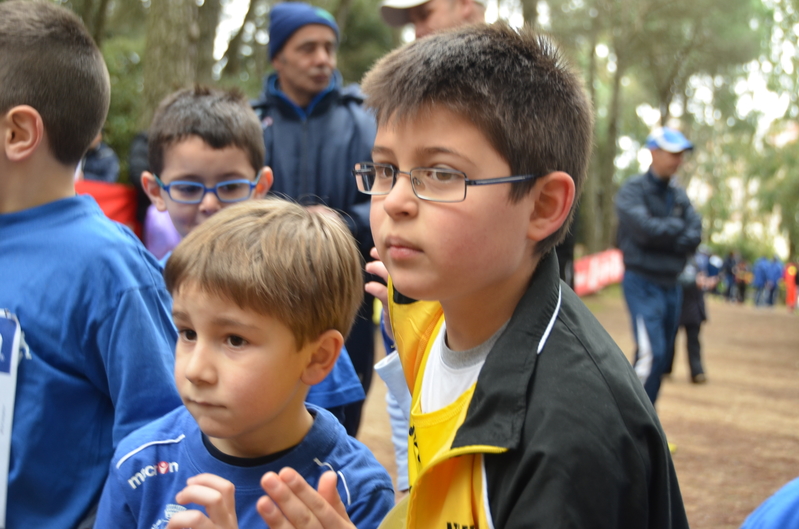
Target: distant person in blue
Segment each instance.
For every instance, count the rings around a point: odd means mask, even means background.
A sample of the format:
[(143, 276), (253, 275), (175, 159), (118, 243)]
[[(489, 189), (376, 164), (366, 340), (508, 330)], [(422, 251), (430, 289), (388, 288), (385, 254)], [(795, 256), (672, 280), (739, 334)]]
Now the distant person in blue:
[(165, 267), (165, 281), (174, 299), (173, 317), (179, 336), (175, 353), (175, 382), (184, 405), (126, 437), (115, 452), (98, 511), (96, 529), (127, 529), (225, 527), (264, 527), (255, 505), (264, 494), (259, 484), (264, 474), (292, 466), (315, 488), (320, 481), (335, 485), (350, 520), (361, 529), (375, 529), (394, 504), (394, 494), (389, 475), (365, 446), (350, 436), (331, 413), (305, 402), (308, 387), (321, 381), (333, 368), (362, 300), (363, 284), (360, 253), (346, 225), (335, 216), (307, 209), (279, 198), (245, 202), (225, 209), (198, 227), (179, 244)]
[(772, 308), (776, 303), (779, 290), (779, 282), (783, 279), (784, 267), (778, 256), (774, 255), (770, 261), (768, 261), (766, 268), (766, 304)]
[(82, 161), (82, 168), (83, 178), (87, 180), (100, 181), (108, 183), (117, 183), (120, 169), (118, 157), (111, 147), (102, 141), (102, 131), (95, 138), (89, 148)]
[(755, 262), (752, 269), (753, 277), (752, 285), (755, 290), (755, 305), (759, 307), (768, 305), (768, 277), (770, 264), (766, 257), (760, 257)]
[(683, 162), (683, 154), (694, 147), (679, 131), (664, 127), (656, 130), (649, 136), (646, 143), (652, 154), (652, 164), (647, 172), (627, 180), (616, 195), (615, 202), (619, 222), (617, 240), (623, 255), (625, 270), (622, 286), (630, 314), (637, 348), (634, 367), (652, 403), (656, 401), (664, 371), (668, 365), (679, 321), (683, 293), (677, 279), (685, 267), (688, 256), (694, 253), (701, 241), (701, 218), (695, 211), (685, 192), (673, 179)]
[(8, 311), (18, 318), (28, 348), (19, 361), (11, 441), (6, 528), (69, 529), (91, 526), (113, 452), (124, 436), (181, 405), (172, 377), (176, 335), (170, 316), (170, 299), (157, 264), (130, 230), (106, 217), (91, 196), (75, 196), (74, 177), (77, 166), (106, 119), (110, 98), (109, 78), (102, 55), (77, 15), (51, 2), (0, 1), (0, 261), (0, 312)]
[(799, 529), (799, 477), (785, 485), (772, 496), (765, 501), (753, 512), (748, 516), (740, 529)]
[[(310, 208), (331, 207), (345, 221), (358, 242), (362, 256), (367, 262), (373, 245), (369, 223), (369, 197), (359, 193), (351, 173), (356, 163), (370, 159), (376, 128), (374, 117), (361, 107), (364, 97), (357, 85), (342, 86), (342, 78), (336, 67), (338, 46), (340, 42), (339, 29), (332, 15), (323, 9), (300, 2), (281, 2), (273, 5), (270, 14), (268, 54), (275, 72), (265, 79), (263, 94), (253, 106), (261, 121), (266, 152), (264, 165), (270, 166), (274, 174), (274, 182), (269, 194), (289, 197)], [(368, 390), (373, 373), (374, 351), (373, 297), (367, 293), (346, 346), (364, 390)], [(355, 436), (360, 420), (362, 401), (346, 407), (344, 420), (349, 433)]]

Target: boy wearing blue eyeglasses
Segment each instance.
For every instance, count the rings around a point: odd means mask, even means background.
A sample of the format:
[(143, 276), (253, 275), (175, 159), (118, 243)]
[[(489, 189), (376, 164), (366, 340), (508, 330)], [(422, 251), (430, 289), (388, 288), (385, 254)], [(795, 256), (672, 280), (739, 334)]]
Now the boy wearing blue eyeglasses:
[(149, 132), (149, 165), (151, 172), (145, 171), (141, 178), (143, 188), (158, 211), (167, 211), (180, 236), (185, 237), (197, 226), (227, 205), (253, 198), (263, 198), (273, 183), (272, 169), (263, 166), (264, 148), (260, 124), (243, 95), (235, 91), (225, 92), (203, 87), (196, 87), (177, 91), (163, 100), (156, 111)]
[[(260, 123), (245, 97), (238, 90), (226, 91), (198, 86), (177, 91), (165, 98), (156, 110), (149, 132), (149, 171), (142, 174), (142, 186), (158, 210), (167, 211), (181, 237), (186, 237), (193, 229), (227, 206), (251, 199), (263, 198), (273, 183), (272, 169), (261, 166), (265, 158), (263, 136)], [(332, 372), (320, 383), (311, 387), (306, 401), (331, 411), (343, 423), (345, 406), (365, 400), (365, 395), (348, 353), (344, 347)], [(170, 257), (168, 253), (162, 260), (163, 266)]]

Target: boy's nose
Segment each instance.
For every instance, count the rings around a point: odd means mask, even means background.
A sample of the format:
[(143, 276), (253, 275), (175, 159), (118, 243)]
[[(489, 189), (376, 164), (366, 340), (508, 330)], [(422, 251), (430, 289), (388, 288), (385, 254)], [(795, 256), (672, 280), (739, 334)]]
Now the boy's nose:
[(383, 207), (391, 217), (416, 215), (419, 200), (416, 196), (413, 190), (410, 178), (407, 174), (399, 174), (391, 190), (385, 197)]
[(215, 193), (211, 192), (207, 192), (204, 196), (199, 206), (201, 211), (208, 214), (216, 212), (222, 208), (222, 204), (219, 200)]
[(184, 377), (195, 385), (206, 384), (212, 384), (216, 382), (216, 372), (211, 357), (212, 352), (205, 347), (198, 343), (193, 349), (184, 365)]

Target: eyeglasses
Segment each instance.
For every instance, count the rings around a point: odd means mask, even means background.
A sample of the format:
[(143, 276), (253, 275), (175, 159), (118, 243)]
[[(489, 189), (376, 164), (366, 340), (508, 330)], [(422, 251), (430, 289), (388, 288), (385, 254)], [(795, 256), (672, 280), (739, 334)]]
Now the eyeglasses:
[(355, 165), (352, 172), (356, 179), (358, 190), (363, 193), (370, 195), (388, 195), (395, 184), (398, 175), (405, 174), (409, 176), (413, 191), (416, 197), (425, 201), (452, 203), (465, 201), (467, 186), (489, 185), (519, 182), (535, 179), (539, 175), (528, 175), (512, 176), (475, 180), (471, 180), (462, 172), (450, 169), (422, 168), (414, 168), (408, 172), (400, 171), (392, 165), (368, 162), (362, 162)]
[(232, 203), (247, 200), (252, 194), (260, 179), (260, 173), (254, 181), (243, 179), (230, 180), (221, 182), (212, 187), (207, 187), (200, 183), (188, 181), (175, 181), (165, 185), (157, 175), (153, 175), (160, 188), (164, 189), (173, 201), (185, 204), (200, 204), (207, 193), (211, 192), (215, 194), (219, 201), (225, 203)]

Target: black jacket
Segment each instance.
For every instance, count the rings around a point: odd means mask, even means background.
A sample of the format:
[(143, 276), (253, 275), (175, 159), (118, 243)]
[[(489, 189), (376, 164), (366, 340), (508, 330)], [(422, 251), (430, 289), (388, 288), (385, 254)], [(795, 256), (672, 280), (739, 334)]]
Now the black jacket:
[[(688, 525), (673, 463), (655, 411), (628, 360), (582, 301), (558, 277), (557, 258), (551, 253), (542, 260), (504, 332), (492, 348), (482, 368), (464, 420), (456, 432), (449, 451), (460, 461), (474, 453), (483, 455), (485, 474), (484, 496), (495, 528), (654, 529), (687, 529)], [(429, 331), (442, 316), (435, 303), (408, 300), (392, 290), (391, 319), (409, 385), (415, 388), (421, 356), (435, 336)], [(452, 490), (453, 473), (445, 460), (430, 466), (443, 469), (431, 479), (413, 484), (407, 505), (413, 513), (414, 527), (429, 527), (424, 518), (432, 513), (413, 508), (415, 503)], [(466, 519), (484, 505), (465, 502), (467, 510), (452, 519)], [(480, 498), (479, 490), (471, 498)]]
[(696, 213), (683, 189), (655, 176), (650, 169), (647, 173), (630, 178), (621, 188), (615, 198), (616, 211), (619, 219), (617, 243), (622, 252), (625, 268), (636, 272), (657, 283), (665, 285), (675, 285), (686, 263), (687, 256), (693, 253), (701, 242), (701, 217)]

